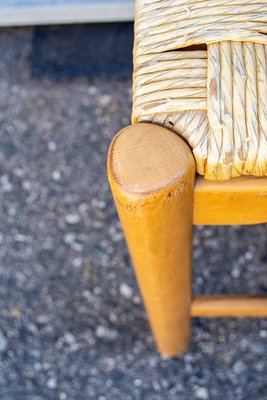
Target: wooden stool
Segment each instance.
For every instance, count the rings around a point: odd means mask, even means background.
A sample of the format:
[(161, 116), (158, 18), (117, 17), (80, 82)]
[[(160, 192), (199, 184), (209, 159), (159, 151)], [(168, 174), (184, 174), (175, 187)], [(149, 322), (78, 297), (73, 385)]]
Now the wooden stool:
[(192, 226), (200, 224), (217, 225), (267, 223), (267, 7), (267, 0), (252, 2), (240, 0), (203, 0), (136, 0), (133, 99), (133, 125), (119, 132), (111, 144), (108, 157), (108, 173), (111, 187), (152, 329), (160, 352), (168, 357), (179, 354), (187, 348), (190, 338), (190, 318), (197, 316), (209, 317), (236, 316), (267, 316), (267, 298), (230, 296), (198, 297), (191, 296), (191, 280)]

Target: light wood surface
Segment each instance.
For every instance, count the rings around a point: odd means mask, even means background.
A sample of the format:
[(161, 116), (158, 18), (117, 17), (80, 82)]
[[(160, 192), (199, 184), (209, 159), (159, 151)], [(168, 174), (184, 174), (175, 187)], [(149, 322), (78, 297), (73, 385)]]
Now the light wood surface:
[(235, 296), (200, 296), (194, 298), (192, 302), (191, 309), (191, 316), (194, 317), (267, 317), (267, 297), (263, 297)]
[(108, 173), (112, 191), (135, 269), (140, 288), (159, 350), (163, 355), (170, 356), (183, 352), (187, 347), (190, 339), (191, 272), (193, 187), (195, 175), (195, 164), (190, 150), (183, 140), (168, 130), (151, 124), (138, 124), (122, 130), (114, 139), (110, 147), (108, 158)]
[(267, 222), (267, 178), (245, 177), (234, 178), (229, 181), (221, 182), (216, 182), (208, 181), (201, 177), (197, 177), (194, 193), (194, 224), (199, 225), (203, 224), (210, 225), (252, 224), (263, 223)]

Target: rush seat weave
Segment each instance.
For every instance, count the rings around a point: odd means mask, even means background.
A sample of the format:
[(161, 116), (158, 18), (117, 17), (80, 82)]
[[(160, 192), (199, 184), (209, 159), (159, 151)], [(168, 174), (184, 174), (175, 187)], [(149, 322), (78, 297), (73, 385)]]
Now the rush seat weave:
[(195, 157), (198, 173), (211, 180), (224, 180), (242, 175), (267, 176), (267, 0), (136, 0), (133, 100), (133, 122), (151, 122), (168, 127), (183, 137), (189, 144)]

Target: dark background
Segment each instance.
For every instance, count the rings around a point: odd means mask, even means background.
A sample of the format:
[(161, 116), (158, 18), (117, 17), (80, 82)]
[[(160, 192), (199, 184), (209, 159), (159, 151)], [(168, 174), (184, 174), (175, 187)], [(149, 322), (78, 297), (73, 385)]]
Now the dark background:
[(60, 26), (37, 27), (34, 32), (32, 59), (32, 76), (39, 77), (70, 78), (85, 77), (91, 78), (98, 77), (131, 77), (132, 71), (133, 23), (119, 23), (99, 24)]

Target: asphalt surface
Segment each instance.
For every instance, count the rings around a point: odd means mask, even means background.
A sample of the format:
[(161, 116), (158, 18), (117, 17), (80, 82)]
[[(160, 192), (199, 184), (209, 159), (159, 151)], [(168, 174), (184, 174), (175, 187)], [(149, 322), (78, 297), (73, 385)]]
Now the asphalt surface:
[[(130, 123), (131, 99), (131, 80), (118, 77), (89, 79), (85, 76), (68, 78), (33, 76), (35, 29), (8, 29), (0, 31), (0, 249), (0, 400), (173, 400), (222, 400), (267, 400), (267, 319), (197, 319), (193, 320), (192, 345), (189, 351), (181, 357), (170, 360), (162, 358), (157, 354), (152, 340), (106, 177), (106, 155), (109, 144), (116, 131)], [(193, 287), (195, 293), (208, 294), (220, 293), (267, 294), (267, 225), (246, 227), (199, 227), (195, 229)]]

